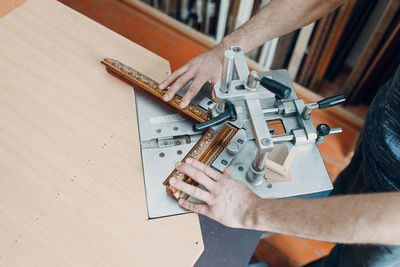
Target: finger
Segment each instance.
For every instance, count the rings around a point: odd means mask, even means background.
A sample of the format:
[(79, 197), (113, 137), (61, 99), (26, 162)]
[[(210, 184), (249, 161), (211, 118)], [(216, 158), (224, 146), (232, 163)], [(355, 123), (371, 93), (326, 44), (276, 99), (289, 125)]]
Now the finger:
[(215, 183), (216, 182), (209, 177), (202, 171), (188, 164), (184, 163), (180, 163), (176, 165), (176, 168), (180, 171), (184, 173), (195, 180), (202, 185), (209, 191), (213, 190)]
[(223, 174), (228, 175), (229, 175), (230, 170), (229, 167), (226, 167), (223, 172)]
[(196, 213), (202, 214), (203, 215), (207, 215), (208, 207), (204, 204), (195, 203), (191, 201), (184, 199), (179, 199), (178, 204), (179, 202), (179, 205), (188, 210), (190, 210)]
[(163, 98), (166, 101), (168, 101), (172, 99), (174, 95), (186, 85), (192, 78), (193, 77), (192, 73), (188, 72), (186, 72), (175, 81), (168, 90), (165, 94)]
[(212, 90), (211, 93), (211, 100), (215, 102), (216, 102), (216, 99), (214, 90)]
[(181, 101), (180, 106), (181, 108), (185, 108), (190, 102), (197, 94), (200, 90), (205, 82), (200, 80), (194, 80), (193, 82), (184, 96)]
[(192, 165), (195, 168), (203, 172), (209, 177), (216, 181), (220, 178), (221, 174), (221, 173), (211, 167), (204, 164), (196, 160), (191, 158), (187, 158), (185, 162), (188, 164)]
[(191, 196), (204, 202), (209, 203), (211, 202), (211, 197), (210, 193), (203, 190), (195, 186), (186, 183), (175, 178), (171, 178), (169, 182), (171, 186)]
[(187, 67), (185, 64), (184, 66), (180, 68), (175, 71), (168, 77), (162, 82), (159, 85), (159, 89), (163, 90), (174, 81), (184, 73), (186, 72), (187, 68)]

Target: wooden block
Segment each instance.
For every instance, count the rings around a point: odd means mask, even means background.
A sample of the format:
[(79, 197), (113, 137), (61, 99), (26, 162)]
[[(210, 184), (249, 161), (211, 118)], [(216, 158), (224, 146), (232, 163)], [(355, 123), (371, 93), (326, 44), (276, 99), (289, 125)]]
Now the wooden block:
[(292, 164), (295, 158), (297, 148), (293, 146), (289, 149), (285, 144), (276, 144), (272, 152), (268, 154), (268, 159), (267, 157), (266, 164), (267, 168), (265, 172), (265, 175), (270, 183), (276, 182), (287, 181), (291, 181), (291, 177), (290, 173)]
[(132, 88), (106, 72), (100, 62), (105, 57), (119, 58), (139, 71), (157, 81), (163, 80), (170, 73), (169, 62), (98, 24), (58, 2), (49, 0), (30, 0), (0, 20), (0, 173), (0, 266), (159, 266), (192, 266), (204, 249), (197, 215), (190, 214), (149, 221), (147, 215), (134, 96)]

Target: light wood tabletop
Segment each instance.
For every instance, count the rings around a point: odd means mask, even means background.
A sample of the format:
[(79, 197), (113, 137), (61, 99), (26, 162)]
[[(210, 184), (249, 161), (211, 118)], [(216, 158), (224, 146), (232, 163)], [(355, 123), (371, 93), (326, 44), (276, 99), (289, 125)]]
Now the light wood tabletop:
[(29, 0), (0, 18), (0, 266), (192, 266), (204, 249), (197, 215), (190, 214), (154, 220), (147, 220), (146, 204), (133, 89), (106, 72), (100, 61), (106, 57), (118, 59), (157, 81), (162, 81), (170, 72), (169, 63), (165, 60), (58, 2), (50, 0)]

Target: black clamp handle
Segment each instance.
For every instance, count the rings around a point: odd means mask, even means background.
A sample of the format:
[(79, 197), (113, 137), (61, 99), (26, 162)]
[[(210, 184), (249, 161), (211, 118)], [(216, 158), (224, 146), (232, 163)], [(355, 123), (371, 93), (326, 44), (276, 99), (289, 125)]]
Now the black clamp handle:
[(345, 101), (346, 100), (344, 95), (342, 94), (340, 94), (338, 95), (326, 98), (317, 102), (318, 106), (320, 109), (325, 108), (331, 107), (337, 105), (344, 103)]
[(193, 130), (196, 131), (203, 131), (211, 127), (218, 125), (227, 121), (235, 121), (237, 118), (237, 113), (235, 107), (231, 102), (227, 101), (225, 104), (225, 111), (219, 115), (209, 120), (202, 123), (194, 124), (193, 126)]
[(261, 78), (260, 83), (261, 85), (270, 91), (275, 94), (278, 99), (284, 99), (289, 97), (291, 93), (291, 88), (283, 84), (278, 82), (275, 80), (266, 77), (262, 77), (264, 78)]

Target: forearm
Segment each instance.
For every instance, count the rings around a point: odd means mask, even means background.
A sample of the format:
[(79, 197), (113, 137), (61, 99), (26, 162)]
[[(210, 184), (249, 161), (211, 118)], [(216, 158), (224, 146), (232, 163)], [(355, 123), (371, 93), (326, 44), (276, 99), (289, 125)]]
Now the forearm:
[(246, 53), (269, 40), (290, 32), (306, 25), (316, 20), (326, 14), (332, 11), (346, 0), (327, 0), (323, 1), (319, 0), (276, 0), (271, 2), (258, 12), (254, 17), (241, 27), (224, 38), (220, 44), (214, 48), (220, 50), (225, 50), (234, 45), (240, 45)]
[(267, 199), (259, 200), (254, 208), (249, 211), (244, 227), (255, 229), (282, 233), (299, 236), (307, 238), (342, 243), (363, 243), (386, 244), (400, 245), (400, 193), (381, 193), (377, 194), (370, 194), (339, 196), (320, 199), (277, 199), (271, 200)]

